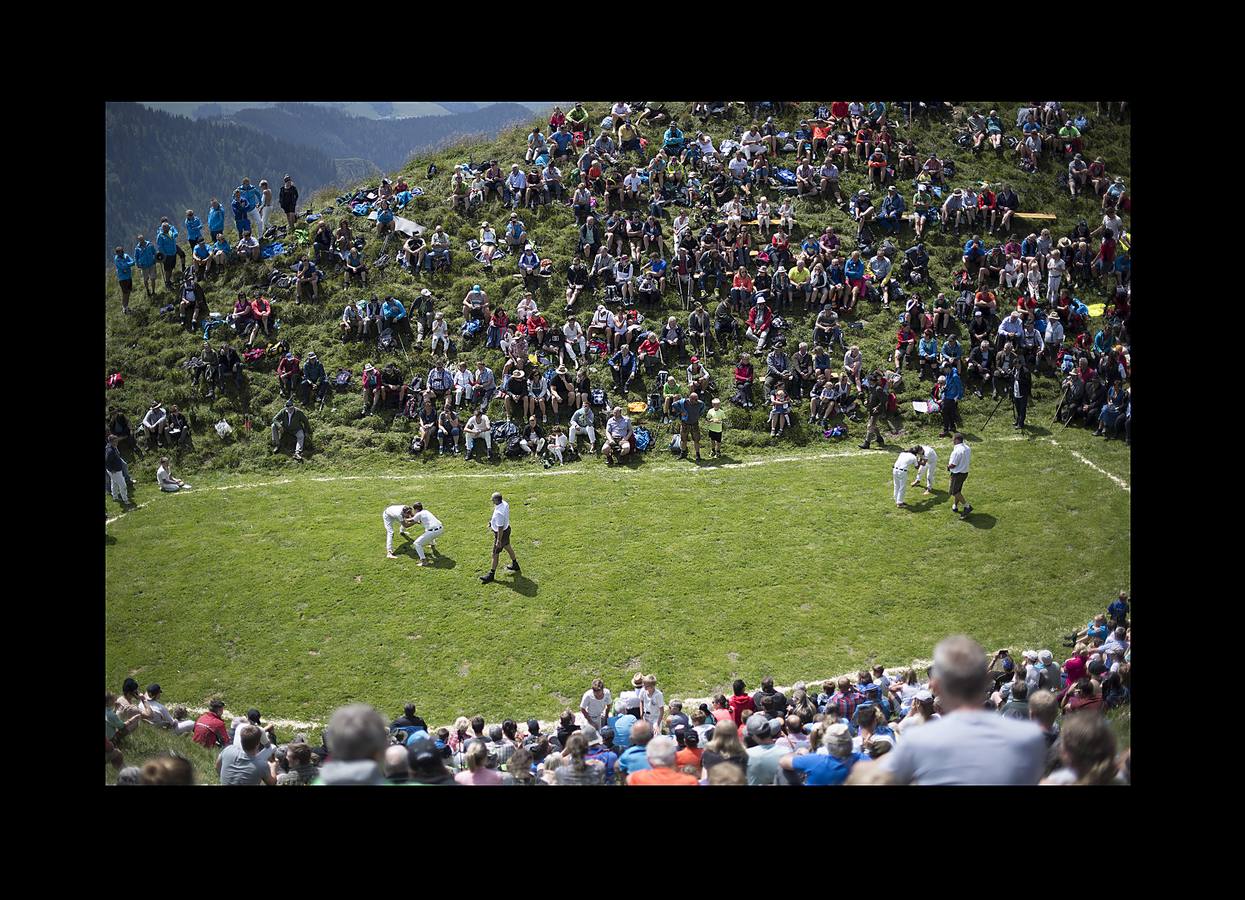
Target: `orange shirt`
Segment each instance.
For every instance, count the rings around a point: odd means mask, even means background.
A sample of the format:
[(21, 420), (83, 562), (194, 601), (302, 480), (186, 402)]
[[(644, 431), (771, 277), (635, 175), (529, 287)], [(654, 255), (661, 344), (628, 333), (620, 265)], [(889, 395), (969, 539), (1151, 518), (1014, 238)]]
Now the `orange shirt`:
[(699, 783), (696, 777), (681, 773), (674, 769), (663, 767), (639, 771), (629, 775), (627, 781), (627, 785), (652, 786), (695, 786)]
[(685, 766), (692, 766), (700, 770), (702, 763), (703, 748), (695, 748), (697, 749), (687, 748), (679, 751), (676, 755), (676, 766), (681, 769)]

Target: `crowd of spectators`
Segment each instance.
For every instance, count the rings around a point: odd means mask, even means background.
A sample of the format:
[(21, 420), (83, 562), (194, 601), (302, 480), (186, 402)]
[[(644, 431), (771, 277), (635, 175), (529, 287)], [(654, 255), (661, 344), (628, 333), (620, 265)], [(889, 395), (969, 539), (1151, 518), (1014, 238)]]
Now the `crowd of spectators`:
[[(696, 103), (682, 122), (662, 106), (618, 102), (595, 113), (578, 103), (529, 133), (522, 159), (459, 166), (447, 204), (480, 217), (479, 239), (460, 249), (442, 227), (385, 240), (379, 258), (366, 263), (348, 205), (336, 227), (320, 214), (297, 210), (298, 192), (288, 175), (275, 198), (266, 181), (243, 179), (230, 200), (240, 248), (258, 242), (248, 255), (230, 250), (222, 204), (212, 199), (205, 224), (188, 209), (181, 232), (165, 217), (153, 245), (141, 235), (132, 255), (117, 247), (116, 266), (126, 312), (136, 265), (149, 296), (157, 299), (156, 265), (187, 329), (208, 328), (204, 285), (225, 266), (256, 265), (261, 245), (288, 238), (300, 217), (320, 219), (288, 279), (296, 302), (319, 303), (338, 271), (345, 287), (368, 287), (369, 269), (392, 257), (421, 288), (410, 309), (399, 298), (356, 295), (345, 302), (339, 325), (342, 341), (366, 340), (407, 355), (353, 372), (327, 374), (311, 349), (271, 343), (278, 315), (268, 283), (240, 296), (223, 322), (226, 340), (206, 341), (187, 366), (206, 397), (242, 386), (246, 364), (276, 355), (281, 394), (305, 405), (322, 404), (329, 390), (359, 385), (364, 416), (390, 407), (421, 426), (416, 451), (451, 453), (473, 446), (464, 423), (514, 422), (550, 463), (601, 428), (613, 408), (636, 403), (652, 416), (669, 416), (671, 402), (683, 401), (679, 425), (696, 429), (714, 401), (767, 408), (775, 440), (798, 418), (826, 426), (880, 389), (894, 418), (905, 365), (930, 384), (929, 400), (943, 413), (943, 432), (955, 430), (957, 391), (1010, 396), (1021, 429), (1034, 375), (1062, 377), (1058, 417), (1131, 442), (1131, 239), (1124, 221), (1132, 205), (1124, 183), (1093, 149), (1096, 115), (1052, 102), (1021, 104), (1014, 116), (968, 107), (946, 130), (946, 147), (916, 146), (906, 119), (950, 116), (950, 104), (840, 101), (799, 110), (780, 104)], [(1055, 171), (1085, 214), (1066, 234), (1027, 225), (1024, 184)], [(436, 275), (464, 256), (464, 266), (513, 266), (524, 287), (501, 301), (476, 284), (462, 300), (442, 295)], [(545, 204), (569, 209), (578, 233), (574, 258), (553, 260), (538, 247), (524, 219)], [(899, 320), (895, 352), (868, 365), (844, 335), (862, 314), (889, 311)], [(1015, 160), (1016, 176), (1002, 183), (956, 183), (951, 144)], [(930, 228), (966, 238), (951, 284), (934, 284), (930, 270)], [(371, 192), (379, 237), (393, 230), (393, 208), (412, 193), (406, 181), (385, 179)], [(839, 235), (825, 220), (829, 203), (850, 214), (856, 233)], [(846, 197), (838, 184), (846, 171), (867, 175), (867, 185)], [(684, 317), (657, 315), (660, 298), (678, 294)], [(407, 350), (426, 344), (436, 362), (412, 368)], [(1078, 295), (1088, 288), (1109, 298), (1094, 314)], [(806, 329), (813, 338), (791, 353), (787, 336)], [(712, 379), (709, 362), (733, 371), (733, 381)], [(276, 204), (285, 212), (286, 225), (267, 225)], [(180, 286), (172, 280), (177, 259), (186, 273)], [(169, 431), (155, 429), (155, 441), (169, 443)], [(477, 357), (474, 365), (456, 356), (467, 349)], [(774, 118), (799, 123), (784, 131)]]
[(735, 680), (730, 691), (701, 704), (666, 698), (655, 675), (639, 673), (616, 695), (598, 678), (585, 689), (577, 709), (565, 708), (556, 725), (546, 729), (538, 719), (507, 719), (490, 727), (482, 716), (460, 717), (449, 727), (430, 727), (411, 702), (391, 721), (365, 703), (338, 708), (316, 742), (306, 733), (293, 733), (284, 742), (256, 708), (230, 719), (221, 699), (213, 699), (204, 713), (193, 719), (183, 707), (165, 708), (158, 683), (142, 692), (134, 679), (126, 678), (119, 696), (105, 691), (106, 761), (118, 770), (120, 784), (192, 783), (194, 771), (174, 754), (162, 754), (127, 768), (126, 738), (138, 728), (160, 728), (217, 751), (215, 766), (220, 784), (327, 785), (443, 784), (448, 785), (747, 785), (932, 784), (962, 785), (1113, 784), (1129, 783), (1129, 751), (1119, 752), (1106, 714), (1131, 703), (1131, 601), (1124, 591), (1104, 611), (1066, 639), (1069, 655), (1061, 665), (1050, 650), (998, 651), (990, 657), (968, 636), (951, 636), (936, 645), (928, 672), (909, 667), (891, 671), (879, 664), (821, 684), (796, 683), (785, 693), (767, 676), (752, 693), (743, 680)]

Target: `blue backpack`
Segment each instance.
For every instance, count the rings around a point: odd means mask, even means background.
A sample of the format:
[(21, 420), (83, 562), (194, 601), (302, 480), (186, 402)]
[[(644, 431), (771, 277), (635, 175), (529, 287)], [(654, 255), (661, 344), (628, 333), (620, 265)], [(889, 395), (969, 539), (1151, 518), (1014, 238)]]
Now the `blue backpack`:
[(796, 184), (796, 177), (794, 172), (789, 169), (777, 169), (774, 177), (784, 185), (793, 186)]
[(634, 432), (636, 450), (641, 452), (649, 450), (653, 445), (654, 440), (651, 432), (646, 428), (636, 428)]

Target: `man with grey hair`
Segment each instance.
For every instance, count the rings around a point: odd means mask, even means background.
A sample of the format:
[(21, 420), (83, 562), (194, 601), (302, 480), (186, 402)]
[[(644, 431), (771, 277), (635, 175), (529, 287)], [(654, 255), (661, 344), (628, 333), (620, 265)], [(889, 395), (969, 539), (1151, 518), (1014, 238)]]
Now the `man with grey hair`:
[(747, 748), (747, 784), (752, 785), (772, 785), (778, 782), (779, 761), (785, 753), (787, 748), (776, 745), (775, 740), (784, 725), (781, 719), (767, 719), (763, 714), (755, 713), (747, 721), (746, 732), (755, 745)]
[(1046, 755), (1046, 743), (1040, 728), (1032, 722), (1005, 718), (983, 708), (990, 687), (985, 652), (977, 642), (966, 636), (956, 635), (944, 639), (935, 647), (930, 686), (945, 714), (910, 733), (905, 732), (897, 747), (879, 762), (900, 784), (943, 785), (1034, 785), (1040, 780)]
[(695, 776), (680, 772), (676, 768), (677, 744), (671, 737), (657, 736), (648, 741), (645, 752), (649, 768), (636, 772), (628, 777), (627, 784), (637, 786), (696, 786), (698, 782)]
[(785, 755), (779, 761), (779, 766), (783, 771), (805, 773), (805, 786), (830, 786), (843, 784), (857, 761), (867, 758), (865, 754), (853, 752), (853, 742), (849, 727), (841, 722), (828, 725), (822, 724), (817, 726), (821, 731), (821, 746), (827, 753), (812, 753), (804, 746), (794, 753)]
[(375, 709), (365, 704), (353, 704), (337, 709), (331, 717), (327, 731), (330, 760), (322, 768), (317, 784), (328, 785), (384, 785), (386, 781), (381, 767), (389, 742), (387, 722)]
[[(652, 726), (640, 717), (631, 728), (627, 747), (620, 755), (618, 766), (619, 770), (628, 777), (628, 784), (632, 775), (651, 767), (647, 757), (647, 746), (655, 736)], [(628, 708), (629, 712), (638, 711), (639, 699), (630, 699)]]

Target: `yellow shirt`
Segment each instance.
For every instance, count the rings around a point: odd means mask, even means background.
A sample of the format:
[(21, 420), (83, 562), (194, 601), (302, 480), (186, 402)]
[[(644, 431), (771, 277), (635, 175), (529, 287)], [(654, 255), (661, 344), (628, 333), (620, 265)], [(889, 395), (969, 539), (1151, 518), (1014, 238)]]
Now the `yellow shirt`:
[(726, 414), (725, 409), (711, 407), (706, 414), (707, 430), (713, 433), (722, 433)]
[(788, 276), (791, 282), (796, 285), (801, 285), (809, 280), (811, 276), (811, 272), (807, 269), (793, 268), (788, 272)]

